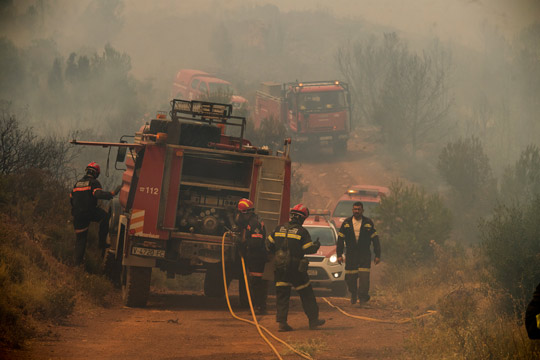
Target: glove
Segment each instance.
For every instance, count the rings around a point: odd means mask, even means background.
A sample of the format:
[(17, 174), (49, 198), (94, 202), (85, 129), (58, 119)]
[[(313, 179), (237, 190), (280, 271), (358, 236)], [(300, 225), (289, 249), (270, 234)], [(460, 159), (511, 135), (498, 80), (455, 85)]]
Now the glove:
[(314, 242), (314, 244), (318, 247), (322, 246), (321, 245), (320, 240), (319, 242), (319, 237), (317, 237), (317, 238)]
[(111, 193), (114, 197), (117, 193), (118, 194), (122, 187), (122, 185), (117, 186)]

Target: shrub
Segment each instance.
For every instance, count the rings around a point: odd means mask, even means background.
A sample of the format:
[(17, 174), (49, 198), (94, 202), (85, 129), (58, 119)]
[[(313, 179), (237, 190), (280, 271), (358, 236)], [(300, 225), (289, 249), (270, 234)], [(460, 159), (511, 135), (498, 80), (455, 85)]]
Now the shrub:
[(529, 200), (535, 196), (540, 195), (540, 149), (535, 145), (529, 145), (522, 152), (518, 161), (512, 166), (505, 169), (501, 183), (501, 190), (500, 192), (502, 200), (508, 203), (512, 202), (518, 202), (522, 203)]
[(375, 216), (380, 220), (379, 230), (383, 235), (383, 251), (393, 265), (414, 265), (424, 261), (433, 259), (434, 253), (430, 244), (432, 240), (441, 245), (448, 238), (451, 230), (451, 212), (446, 208), (438, 194), (427, 194), (424, 189), (414, 185), (406, 186), (401, 181), (395, 181), (391, 184), (389, 196), (383, 196)]
[(516, 301), (518, 308), (523, 308), (526, 301), (532, 293), (540, 280), (540, 234), (540, 221), (538, 217), (540, 210), (540, 197), (536, 197), (533, 201), (524, 206), (516, 206), (510, 207), (502, 205), (496, 208), (491, 218), (482, 222), (481, 227), (481, 248), (493, 277), (487, 280), (495, 287), (501, 288), (509, 293), (508, 302), (512, 298)]
[(461, 138), (455, 142), (447, 144), (440, 153), (437, 167), (444, 180), (460, 195), (461, 199), (469, 204), (475, 200), (480, 192), (481, 188), (492, 182), (492, 173), (487, 155), (484, 153), (482, 145), (478, 138), (473, 136), (466, 139)]

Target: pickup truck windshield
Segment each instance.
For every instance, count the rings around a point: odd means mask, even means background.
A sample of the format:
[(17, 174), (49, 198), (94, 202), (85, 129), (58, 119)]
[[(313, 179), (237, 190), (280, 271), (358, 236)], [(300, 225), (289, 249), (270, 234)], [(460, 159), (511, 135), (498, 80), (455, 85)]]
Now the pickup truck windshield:
[(314, 227), (304, 226), (310, 234), (312, 241), (314, 241), (318, 238), (322, 246), (334, 246), (336, 243), (335, 234), (331, 228), (323, 227)]
[[(352, 208), (354, 203), (359, 200), (343, 200), (338, 203), (332, 215), (334, 217), (348, 217), (352, 216)], [(363, 215), (370, 218), (373, 216), (374, 208), (378, 206), (378, 203), (374, 202), (369, 202), (363, 201), (364, 212)]]

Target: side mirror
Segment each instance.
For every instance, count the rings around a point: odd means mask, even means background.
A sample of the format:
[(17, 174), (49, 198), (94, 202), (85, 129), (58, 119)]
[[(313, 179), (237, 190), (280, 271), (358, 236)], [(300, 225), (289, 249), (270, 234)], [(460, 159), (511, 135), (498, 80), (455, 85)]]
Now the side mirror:
[(127, 147), (119, 147), (118, 150), (116, 158), (116, 162), (124, 162), (125, 160), (126, 155), (127, 151)]

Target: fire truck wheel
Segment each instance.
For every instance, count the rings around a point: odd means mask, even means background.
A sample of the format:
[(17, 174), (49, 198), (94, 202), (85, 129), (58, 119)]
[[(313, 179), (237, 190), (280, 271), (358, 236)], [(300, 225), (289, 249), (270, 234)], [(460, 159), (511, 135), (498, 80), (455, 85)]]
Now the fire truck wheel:
[[(207, 269), (205, 276), (204, 283), (204, 294), (209, 297), (222, 297), (225, 295), (225, 291), (223, 283), (223, 279), (222, 266), (220, 262), (216, 264), (208, 264)], [(230, 283), (229, 276), (228, 277), (228, 284)]]
[(103, 270), (106, 277), (112, 282), (115, 287), (119, 288), (121, 284), (121, 278), (122, 266), (121, 261), (117, 259), (113, 250), (107, 249), (105, 252), (103, 260)]
[(340, 297), (345, 297), (347, 293), (347, 287), (345, 282), (343, 281), (341, 281), (334, 284), (333, 284), (332, 288), (332, 292), (333, 296)]
[(122, 288), (122, 292), (124, 304), (129, 307), (143, 307), (146, 305), (149, 295), (151, 276), (152, 268), (148, 267), (126, 266), (125, 269), (125, 283)]
[(347, 143), (342, 141), (340, 142), (335, 142), (333, 145), (333, 151), (334, 155), (343, 155), (346, 153), (347, 149)]

